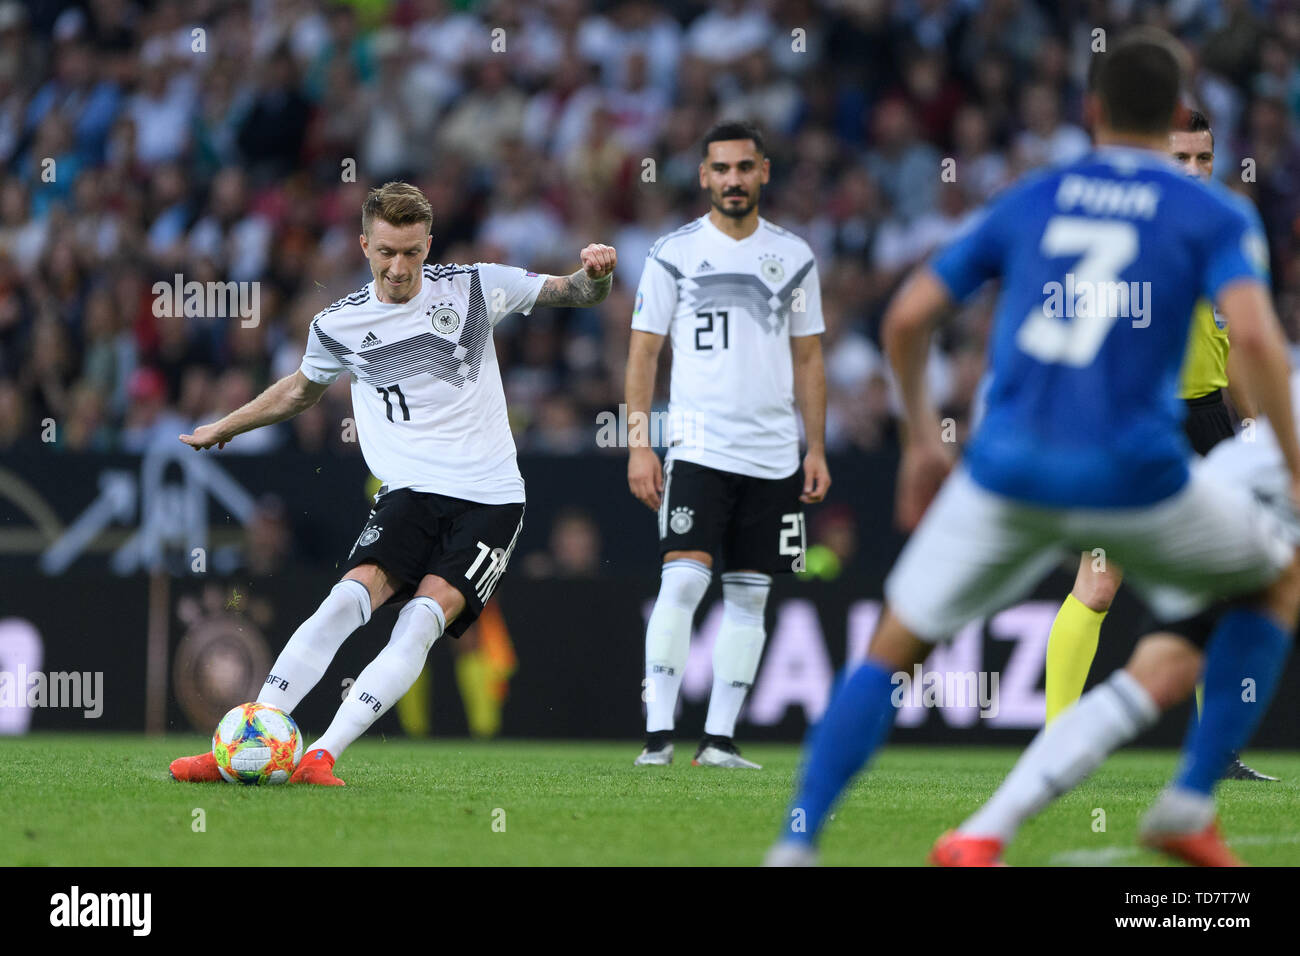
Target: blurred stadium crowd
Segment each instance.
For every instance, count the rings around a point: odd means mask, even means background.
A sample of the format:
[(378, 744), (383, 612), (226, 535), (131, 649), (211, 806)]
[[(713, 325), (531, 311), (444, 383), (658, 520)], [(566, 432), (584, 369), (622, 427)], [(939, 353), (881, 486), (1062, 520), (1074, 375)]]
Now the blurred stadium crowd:
[[(894, 441), (892, 399), (877, 341), (881, 311), (903, 272), (952, 235), (973, 208), (1023, 171), (1085, 151), (1081, 98), (1094, 32), (1152, 21), (1181, 36), (1196, 58), (1194, 97), (1214, 125), (1218, 177), (1256, 202), (1269, 232), (1277, 304), (1293, 343), (1300, 338), (1300, 8), (1295, 3), (1198, 0), (1058, 2), (1023, 0), (719, 0), (715, 3), (573, 0), (460, 3), (443, 0), (6, 0), (0, 3), (0, 450), (39, 443), (44, 420), (56, 421), (56, 448), (135, 451), (228, 412), (298, 365), (312, 315), (370, 279), (356, 240), (364, 191), (393, 178), (417, 183), (435, 206), (433, 261), (502, 261), (540, 271), (571, 272), (585, 242), (612, 242), (621, 255), (615, 290), (599, 309), (539, 313), (498, 326), (496, 344), (520, 450), (563, 454), (595, 449), (597, 412), (620, 403), (627, 332), (642, 261), (654, 238), (707, 210), (696, 181), (699, 136), (717, 118), (755, 118), (768, 132), (774, 180), (763, 195), (763, 214), (811, 242), (824, 283), (830, 450), (881, 448)], [(932, 382), (947, 412), (963, 426), (983, 365), (988, 299), (970, 308), (933, 353)], [(246, 329), (237, 318), (155, 316), (153, 283), (183, 280), (259, 282), (260, 322)], [(351, 403), (342, 379), (321, 404), (290, 423), (242, 436), (222, 454), (256, 454), (278, 447), (357, 453), (343, 435)], [(956, 183), (941, 182), (940, 162), (955, 158)]]

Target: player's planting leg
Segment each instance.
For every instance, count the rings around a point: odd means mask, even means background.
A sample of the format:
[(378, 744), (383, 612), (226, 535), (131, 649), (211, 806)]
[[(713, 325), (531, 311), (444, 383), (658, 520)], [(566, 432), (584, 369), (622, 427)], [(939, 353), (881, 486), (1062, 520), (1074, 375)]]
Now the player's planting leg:
[(761, 769), (759, 765), (743, 758), (733, 741), (735, 725), (747, 694), (754, 682), (765, 639), (764, 616), (772, 577), (763, 573), (742, 571), (723, 573), (724, 614), (713, 652), (713, 681), (704, 737), (692, 763), (698, 766)]
[(811, 865), (815, 860), (815, 844), (825, 822), (843, 790), (883, 744), (897, 715), (893, 700), (893, 674), (908, 671), (927, 657), (932, 646), (912, 635), (887, 607), (872, 642), (868, 659), (840, 681), (820, 722), (811, 732), (797, 789), (788, 809), (781, 838), (768, 854), (765, 865), (776, 866)]
[(1225, 613), (1212, 635), (1206, 650), (1203, 702), (1200, 718), (1190, 729), (1179, 769), (1171, 786), (1162, 794), (1142, 822), (1140, 837), (1143, 843), (1196, 865), (1232, 865), (1237, 862), (1218, 835), (1212, 791), (1235, 753), (1246, 745), (1268, 708), (1290, 649), (1296, 614), (1297, 569), (1295, 563), (1272, 588), (1265, 608), (1238, 608)]
[[(358, 580), (347, 578), (335, 585), (313, 615), (299, 626), (277, 658), (257, 700), (290, 713), (320, 679), (340, 647), (350, 634), (369, 620), (371, 612), (371, 596), (367, 586)], [(222, 779), (212, 750), (174, 760), (169, 769), (173, 778), (184, 782), (215, 782)]]
[(712, 572), (707, 564), (695, 559), (677, 558), (665, 562), (662, 567), (660, 590), (647, 626), (644, 697), (647, 717), (647, 742), (635, 765), (668, 765), (673, 760), (671, 734), (674, 724), (676, 703), (687, 660), (694, 613), (710, 582)]
[(442, 607), (430, 596), (416, 596), (401, 610), (389, 642), (376, 658), (361, 672), (324, 735), (308, 749), (291, 782), (341, 785), (342, 781), (332, 774), (333, 765), (344, 749), (360, 736), (394, 704), (414, 683), (423, 669), (429, 650), (445, 629), (446, 621)]

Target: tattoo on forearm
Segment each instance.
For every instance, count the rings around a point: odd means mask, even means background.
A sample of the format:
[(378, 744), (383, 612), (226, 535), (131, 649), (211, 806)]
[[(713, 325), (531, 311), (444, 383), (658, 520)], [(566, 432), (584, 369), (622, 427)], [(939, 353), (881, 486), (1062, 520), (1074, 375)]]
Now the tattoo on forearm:
[(544, 283), (536, 301), (536, 306), (582, 307), (597, 304), (607, 297), (612, 284), (612, 274), (598, 280), (591, 280), (582, 269), (570, 275), (549, 277)]

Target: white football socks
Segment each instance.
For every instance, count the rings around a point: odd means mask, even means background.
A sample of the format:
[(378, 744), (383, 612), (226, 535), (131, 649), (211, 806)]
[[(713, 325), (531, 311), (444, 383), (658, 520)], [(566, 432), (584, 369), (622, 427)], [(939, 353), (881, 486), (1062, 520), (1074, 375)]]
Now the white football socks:
[(957, 829), (963, 835), (993, 837), (1009, 843), (1022, 823), (1091, 774), (1111, 753), (1156, 723), (1160, 710), (1145, 689), (1128, 672), (1121, 670), (1083, 696), (1037, 736), (990, 800)]
[(339, 648), (351, 633), (369, 620), (371, 613), (371, 599), (367, 588), (359, 581), (347, 579), (336, 584), (315, 612), (297, 628), (277, 658), (257, 700), (290, 713), (322, 677)]
[(363, 733), (409, 690), (423, 669), (429, 650), (445, 629), (445, 613), (432, 598), (420, 596), (409, 601), (399, 614), (389, 642), (357, 678), (324, 735), (306, 750), (324, 749), (337, 759), (345, 748)]
[(755, 572), (727, 572), (722, 575), (724, 603), (723, 619), (713, 650), (713, 683), (705, 729), (707, 735), (732, 737), (741, 708), (756, 675), (765, 639), (764, 616), (766, 603), (772, 580), (769, 575)]
[(647, 626), (646, 637), (646, 678), (642, 695), (646, 705), (648, 733), (673, 729), (677, 698), (687, 660), (694, 612), (709, 585), (712, 573), (703, 563), (689, 559), (678, 559), (662, 565), (660, 590)]

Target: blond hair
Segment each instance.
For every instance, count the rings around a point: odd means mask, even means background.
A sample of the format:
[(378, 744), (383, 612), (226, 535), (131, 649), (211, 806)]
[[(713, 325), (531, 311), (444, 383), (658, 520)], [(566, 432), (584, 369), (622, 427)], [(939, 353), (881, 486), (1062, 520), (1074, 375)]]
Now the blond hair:
[(433, 215), (430, 203), (418, 188), (405, 182), (391, 182), (370, 190), (363, 205), (362, 214), (363, 233), (369, 237), (373, 220), (378, 219), (398, 227), (421, 222), (425, 224), (426, 230), (431, 231)]

